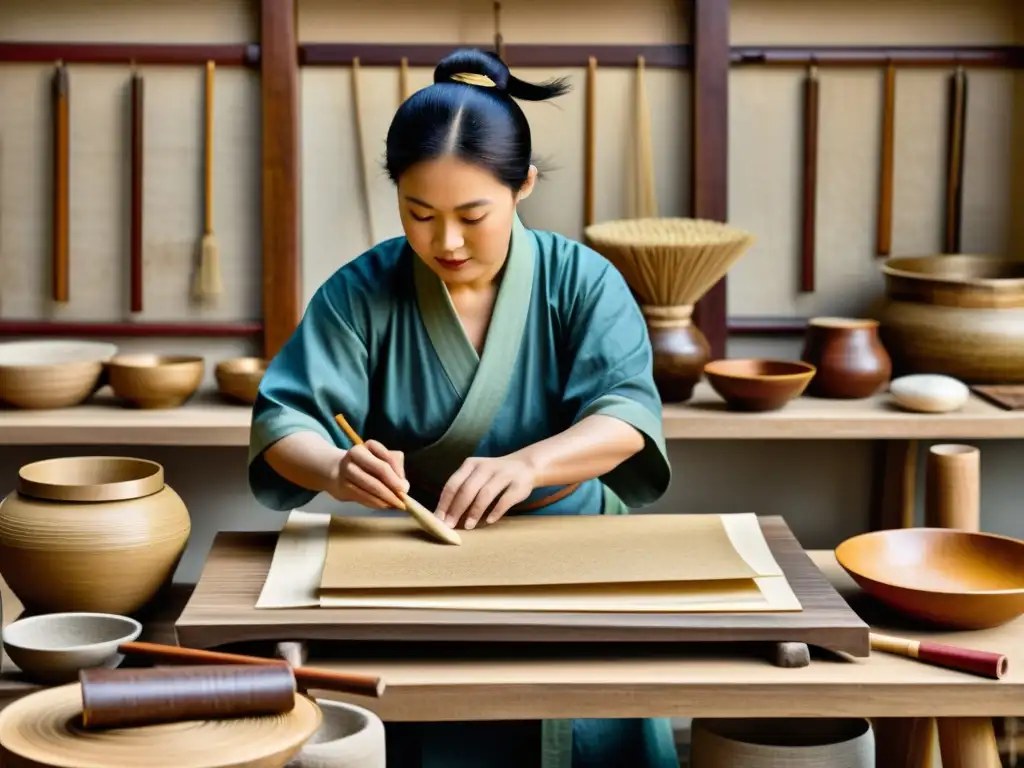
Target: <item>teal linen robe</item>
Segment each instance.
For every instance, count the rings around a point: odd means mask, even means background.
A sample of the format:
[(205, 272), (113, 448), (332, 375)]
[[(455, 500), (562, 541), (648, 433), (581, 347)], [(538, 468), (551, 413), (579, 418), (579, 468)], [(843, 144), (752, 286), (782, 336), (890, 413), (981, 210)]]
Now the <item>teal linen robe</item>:
[[(289, 482), (269, 467), (262, 454), (279, 439), (298, 431), (313, 431), (337, 446), (351, 445), (333, 417), (340, 412), (360, 435), (405, 453), (411, 495), (432, 509), (447, 479), (469, 456), (501, 456), (559, 433), (591, 414), (606, 414), (632, 424), (644, 437), (644, 449), (604, 476), (582, 483), (573, 494), (529, 514), (620, 514), (655, 501), (667, 490), (671, 475), (662, 431), (661, 402), (652, 379), (652, 353), (645, 323), (623, 277), (599, 253), (557, 234), (526, 229), (516, 218), (482, 356), (469, 343), (443, 283), (413, 252), (404, 237), (385, 241), (336, 271), (313, 295), (297, 330), (267, 367), (253, 410), (248, 479), (257, 501), (269, 508), (286, 512), (310, 502), (317, 494)], [(678, 762), (668, 719), (543, 721), (542, 742), (543, 768), (677, 768)], [(390, 725), (389, 766), (499, 767), (516, 752), (494, 723)], [(524, 503), (550, 496), (558, 487), (537, 488)]]

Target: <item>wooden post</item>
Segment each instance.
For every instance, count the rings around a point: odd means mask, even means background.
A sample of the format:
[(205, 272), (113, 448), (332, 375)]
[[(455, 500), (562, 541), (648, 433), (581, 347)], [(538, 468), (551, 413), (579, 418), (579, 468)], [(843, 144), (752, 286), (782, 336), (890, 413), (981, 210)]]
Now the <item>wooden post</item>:
[[(693, 213), (695, 217), (725, 222), (727, 218), (728, 128), (728, 83), (730, 63), (730, 0), (692, 0), (691, 27), (691, 42), (693, 47), (692, 92), (693, 129), (692, 134), (692, 189)], [(724, 276), (695, 307), (695, 322), (707, 338), (711, 347), (712, 358), (724, 358), (727, 332), (726, 280)]]
[(276, 354), (294, 331), (302, 315), (299, 227), (299, 74), (295, 0), (260, 0), (262, 136), (262, 285), (264, 337), (262, 354), (268, 358)]

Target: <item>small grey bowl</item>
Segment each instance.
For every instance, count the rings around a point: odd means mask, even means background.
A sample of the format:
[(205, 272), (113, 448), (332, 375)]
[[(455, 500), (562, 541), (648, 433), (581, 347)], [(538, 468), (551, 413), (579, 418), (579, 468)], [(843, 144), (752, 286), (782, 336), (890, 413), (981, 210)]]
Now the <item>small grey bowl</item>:
[(136, 640), (142, 632), (142, 624), (128, 617), (113, 614), (78, 612), (36, 615), (15, 621), (3, 629), (2, 636), (5, 651), (27, 678), (43, 683), (60, 684), (76, 681), (80, 670), (99, 667), (114, 668), (120, 665), (124, 656), (118, 652), (119, 644)]

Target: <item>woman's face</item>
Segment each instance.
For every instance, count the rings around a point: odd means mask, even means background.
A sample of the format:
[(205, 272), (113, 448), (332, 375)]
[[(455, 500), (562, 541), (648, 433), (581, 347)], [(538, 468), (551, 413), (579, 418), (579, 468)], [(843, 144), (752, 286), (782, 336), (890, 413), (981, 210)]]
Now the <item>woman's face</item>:
[(516, 204), (532, 192), (537, 170), (531, 167), (528, 179), (517, 195), (486, 170), (454, 157), (447, 156), (414, 165), (401, 175), (397, 187), (402, 225), (409, 243), (424, 263), (447, 285), (484, 285), (493, 280), (502, 267), (506, 258)]

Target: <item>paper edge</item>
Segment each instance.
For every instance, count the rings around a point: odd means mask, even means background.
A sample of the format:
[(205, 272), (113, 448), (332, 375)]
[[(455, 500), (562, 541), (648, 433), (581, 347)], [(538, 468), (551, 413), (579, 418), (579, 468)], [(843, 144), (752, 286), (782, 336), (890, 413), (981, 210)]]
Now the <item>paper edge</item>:
[(298, 509), (291, 511), (277, 538), (268, 573), (254, 607), (261, 610), (295, 608), (320, 607), (319, 587), (326, 556), (330, 515), (326, 513), (313, 513)]

